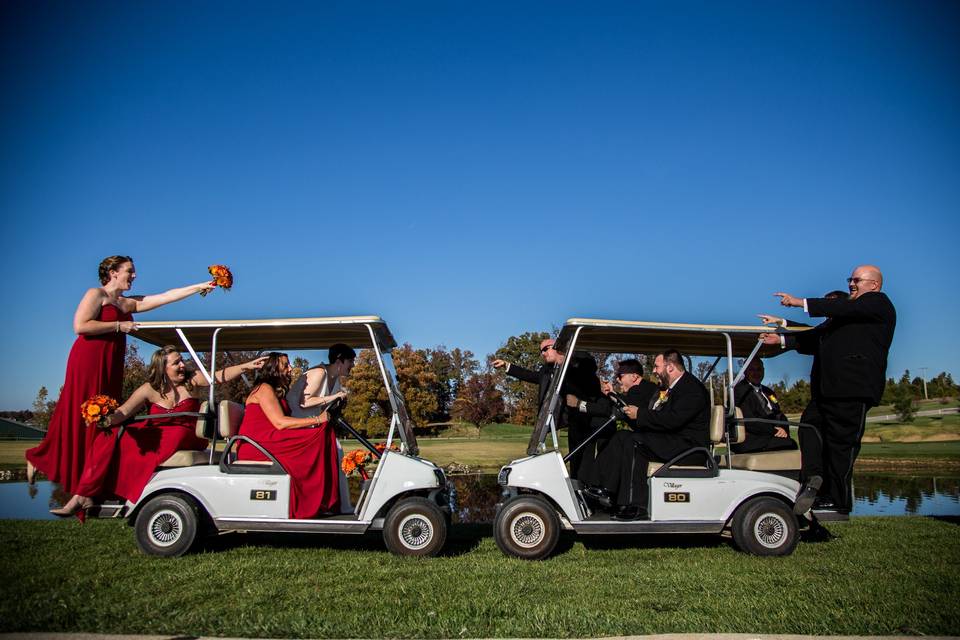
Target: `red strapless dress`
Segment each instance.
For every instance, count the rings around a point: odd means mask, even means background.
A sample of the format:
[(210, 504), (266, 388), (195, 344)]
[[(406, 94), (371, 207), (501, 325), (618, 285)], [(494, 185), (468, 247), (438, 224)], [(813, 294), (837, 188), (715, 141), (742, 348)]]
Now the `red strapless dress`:
[[(115, 436), (115, 430), (107, 437), (97, 439), (89, 455), (87, 464), (75, 492), (81, 496), (115, 495), (136, 503), (157, 466), (179, 450), (205, 450), (209, 442), (195, 435), (197, 417), (187, 416), (178, 416), (167, 419), (156, 419), (128, 424), (119, 440)], [(149, 415), (199, 411), (200, 401), (192, 397), (186, 398), (170, 409), (154, 404), (150, 404)]]
[[(95, 394), (107, 394), (119, 402), (122, 388), (126, 335), (121, 332), (88, 336), (80, 334), (74, 342), (67, 361), (65, 380), (45, 437), (38, 446), (26, 451), (26, 458), (52, 481), (58, 483), (69, 493), (74, 493), (84, 467), (87, 452), (92, 446), (94, 441), (109, 435), (101, 430), (87, 427), (81, 418), (80, 405)], [(132, 321), (132, 314), (123, 312), (113, 305), (109, 304), (102, 307), (96, 319), (105, 322)]]
[[(252, 439), (273, 455), (291, 476), (291, 490), (289, 514), (291, 518), (312, 518), (325, 513), (340, 513), (339, 480), (335, 432), (327, 422), (317, 428), (281, 429), (275, 428), (265, 414), (259, 404), (247, 404), (239, 433)], [(252, 446), (241, 443), (237, 453), (238, 460), (267, 460), (265, 456)], [(290, 411), (285, 399), (280, 399), (285, 415), (289, 415)]]

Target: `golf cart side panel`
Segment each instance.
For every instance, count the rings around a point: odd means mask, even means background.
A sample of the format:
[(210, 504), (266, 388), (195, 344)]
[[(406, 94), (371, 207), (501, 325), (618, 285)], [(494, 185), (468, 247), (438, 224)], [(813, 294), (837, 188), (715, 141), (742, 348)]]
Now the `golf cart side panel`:
[(287, 518), (289, 513), (290, 480), (288, 475), (259, 474), (223, 474), (217, 465), (198, 466), (165, 470), (156, 473), (145, 489), (138, 504), (154, 494), (165, 491), (180, 491), (194, 497), (213, 518), (240, 517)]
[(430, 491), (440, 488), (435, 465), (417, 458), (408, 457), (388, 450), (384, 452), (371, 483), (369, 495), (364, 501), (359, 521), (372, 521), (381, 511), (385, 505), (398, 495), (414, 491)]
[(539, 455), (517, 460), (508, 465), (511, 469), (507, 482), (510, 487), (527, 489), (547, 496), (560, 507), (565, 517), (571, 522), (578, 522), (581, 518), (571, 491), (569, 479), (562, 455), (559, 451), (553, 450)]
[(722, 469), (717, 477), (651, 477), (649, 482), (650, 498), (650, 521), (726, 521), (737, 507), (752, 496), (760, 493), (780, 495), (790, 501), (800, 487), (795, 481), (770, 474), (762, 474)]

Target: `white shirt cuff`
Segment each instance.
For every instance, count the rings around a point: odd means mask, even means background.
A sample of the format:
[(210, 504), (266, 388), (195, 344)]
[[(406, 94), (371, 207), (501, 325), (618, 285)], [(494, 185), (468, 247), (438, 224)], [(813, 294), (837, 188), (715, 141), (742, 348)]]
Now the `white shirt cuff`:
[(781, 349), (785, 349), (785, 337), (786, 336), (782, 335), (777, 336), (779, 337), (780, 345)]
[(804, 312), (809, 313), (808, 308), (807, 300), (805, 297), (803, 300), (803, 308)]

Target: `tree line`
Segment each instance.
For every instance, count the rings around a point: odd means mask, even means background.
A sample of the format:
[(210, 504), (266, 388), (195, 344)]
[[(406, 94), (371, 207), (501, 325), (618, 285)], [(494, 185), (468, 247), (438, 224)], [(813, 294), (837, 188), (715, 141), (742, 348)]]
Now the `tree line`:
[[(417, 348), (405, 343), (390, 353), (400, 391), (405, 398), (408, 412), (422, 434), (430, 435), (444, 428), (451, 422), (464, 422), (478, 426), (500, 422), (527, 425), (533, 424), (539, 411), (537, 386), (519, 381), (492, 368), (491, 362), (498, 358), (535, 371), (541, 364), (540, 343), (553, 335), (543, 331), (525, 333), (507, 338), (501, 347), (481, 361), (469, 350), (440, 345), (430, 348)], [(392, 410), (373, 350), (360, 350), (347, 386), (351, 397), (344, 412), (345, 420), (370, 437), (386, 435)], [(923, 380), (907, 371), (898, 379), (888, 378), (883, 399), (905, 420), (912, 420), (914, 403), (924, 397)], [(770, 382), (785, 413), (800, 413), (810, 400), (811, 390), (808, 380)], [(45, 387), (41, 387), (30, 411), (4, 412), (0, 414), (45, 428), (56, 404)], [(127, 346), (124, 368), (123, 399), (146, 380), (147, 368), (134, 342)], [(617, 361), (628, 358), (638, 358), (651, 378), (654, 354), (593, 354), (598, 364), (598, 375), (610, 379)], [(960, 388), (949, 373), (942, 372), (927, 382), (927, 392), (930, 398), (952, 398), (960, 395)], [(225, 399), (243, 403), (253, 378), (239, 378), (217, 386), (217, 400)], [(256, 358), (256, 352), (231, 352), (218, 357), (218, 368)], [(725, 372), (710, 372), (707, 382), (719, 404), (725, 383)], [(692, 372), (702, 378), (709, 372), (710, 362), (699, 358), (688, 363)], [(312, 364), (301, 356), (293, 360), (295, 378)]]

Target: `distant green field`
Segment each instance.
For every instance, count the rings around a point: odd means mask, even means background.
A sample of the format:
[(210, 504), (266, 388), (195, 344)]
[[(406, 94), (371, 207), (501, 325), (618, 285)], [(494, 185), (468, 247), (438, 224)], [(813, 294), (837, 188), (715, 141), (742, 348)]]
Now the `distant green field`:
[[(486, 425), (479, 431), (471, 425), (457, 425), (443, 432), (437, 437), (418, 437), (422, 457), (445, 467), (452, 464), (464, 465), (474, 470), (495, 471), (509, 461), (525, 456), (532, 428), (528, 426), (505, 424)], [(868, 423), (860, 459), (912, 460), (923, 463), (936, 464), (940, 461), (960, 463), (960, 416), (945, 416), (941, 418), (918, 418), (914, 423), (903, 425), (880, 423)], [(37, 443), (19, 441), (15, 442), (0, 442), (0, 469), (23, 469), (23, 452)], [(344, 440), (343, 445), (347, 451), (358, 446), (355, 442)], [(561, 429), (559, 436), (561, 446), (566, 448), (566, 433)], [(875, 437), (881, 438), (882, 442), (872, 443), (868, 441)]]

